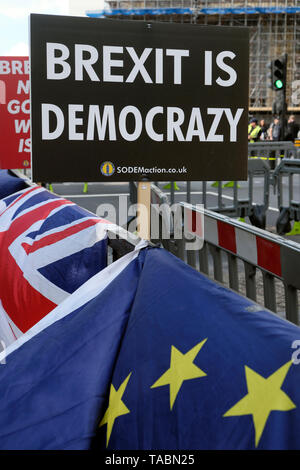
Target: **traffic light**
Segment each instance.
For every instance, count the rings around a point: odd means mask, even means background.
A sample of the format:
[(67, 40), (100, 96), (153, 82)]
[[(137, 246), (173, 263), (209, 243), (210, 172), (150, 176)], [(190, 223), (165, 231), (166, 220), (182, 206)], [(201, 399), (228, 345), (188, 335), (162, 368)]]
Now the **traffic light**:
[(286, 82), (286, 55), (285, 55), (280, 58), (276, 59), (274, 62), (274, 89), (276, 90), (280, 90), (284, 88), (285, 88)]
[(285, 90), (286, 88), (286, 82), (287, 60), (287, 54), (285, 54), (280, 57), (273, 60), (268, 64), (269, 69), (270, 67), (270, 72), (268, 75), (268, 77), (270, 81), (270, 88), (271, 88), (276, 91)]

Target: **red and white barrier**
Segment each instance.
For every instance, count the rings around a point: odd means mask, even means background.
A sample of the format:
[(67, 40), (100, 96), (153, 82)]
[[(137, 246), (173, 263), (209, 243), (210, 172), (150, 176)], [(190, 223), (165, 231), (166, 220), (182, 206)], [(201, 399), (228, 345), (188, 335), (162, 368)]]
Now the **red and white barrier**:
[[(194, 208), (190, 205), (183, 204), (185, 209), (188, 231), (204, 238), (205, 241), (236, 255), (243, 260), (248, 262), (278, 277), (283, 278), (286, 273), (292, 278), (291, 272), (295, 270), (295, 279), (293, 279), (293, 285), (300, 289), (300, 274), (298, 271), (300, 256), (300, 251), (298, 246), (294, 243), (286, 240), (276, 235), (216, 213), (205, 209), (201, 210)], [(289, 261), (293, 255), (293, 266), (289, 266)], [(203, 224), (199, 216), (202, 211)]]

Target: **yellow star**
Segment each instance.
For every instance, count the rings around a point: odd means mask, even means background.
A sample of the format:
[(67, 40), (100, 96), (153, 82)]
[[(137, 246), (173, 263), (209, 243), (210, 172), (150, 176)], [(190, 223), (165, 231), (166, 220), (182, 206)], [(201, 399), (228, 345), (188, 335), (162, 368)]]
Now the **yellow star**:
[(99, 427), (107, 423), (107, 431), (106, 446), (107, 448), (110, 438), (111, 434), (114, 424), (116, 418), (123, 415), (130, 413), (130, 411), (122, 401), (122, 397), (124, 393), (131, 375), (131, 372), (120, 386), (118, 390), (114, 388), (113, 384), (111, 384), (109, 400), (109, 405), (102, 420), (99, 425)]
[(171, 360), (170, 367), (150, 388), (154, 388), (166, 385), (170, 385), (170, 409), (172, 410), (175, 401), (182, 384), (186, 380), (202, 377), (208, 375), (197, 366), (193, 362), (200, 350), (208, 338), (199, 343), (185, 354), (183, 354), (174, 346), (171, 347)]
[(252, 415), (255, 431), (255, 446), (257, 447), (263, 432), (270, 413), (274, 410), (281, 411), (288, 411), (297, 407), (281, 388), (292, 362), (293, 361), (289, 361), (267, 378), (263, 377), (245, 365), (246, 378), (248, 393), (222, 416), (224, 417), (233, 416)]

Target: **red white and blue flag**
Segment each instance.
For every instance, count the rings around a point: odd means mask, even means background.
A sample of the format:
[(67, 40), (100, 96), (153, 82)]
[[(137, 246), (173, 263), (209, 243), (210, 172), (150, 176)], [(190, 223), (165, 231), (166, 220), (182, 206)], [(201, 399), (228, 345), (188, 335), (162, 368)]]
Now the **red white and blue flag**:
[(107, 265), (107, 230), (109, 222), (95, 216), (71, 202), (49, 192), (40, 186), (35, 185), (10, 195), (0, 201), (0, 257), (1, 261), (0, 280), (0, 334), (6, 345), (10, 344), (38, 322), (84, 283)]

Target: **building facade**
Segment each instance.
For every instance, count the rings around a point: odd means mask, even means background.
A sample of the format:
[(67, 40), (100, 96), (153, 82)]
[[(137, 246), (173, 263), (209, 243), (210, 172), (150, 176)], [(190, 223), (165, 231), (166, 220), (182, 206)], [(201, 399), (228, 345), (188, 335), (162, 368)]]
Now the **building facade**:
[(202, 25), (247, 26), (250, 30), (250, 49), (249, 78), (250, 82), (249, 97), (249, 106), (251, 111), (262, 112), (271, 111), (276, 92), (269, 88), (268, 70), (267, 63), (285, 53), (288, 53), (287, 80), (287, 104), (290, 112), (300, 112), (300, 0), (278, 0), (274, 1), (240, 0), (223, 1), (207, 0), (106, 0), (105, 9), (87, 12), (88, 16), (151, 21), (161, 21), (187, 23), (194, 23)]
[(69, 6), (68, 8), (70, 17), (71, 16), (86, 16), (86, 11), (92, 10), (96, 10), (104, 7), (104, 1), (102, 0), (69, 0)]

